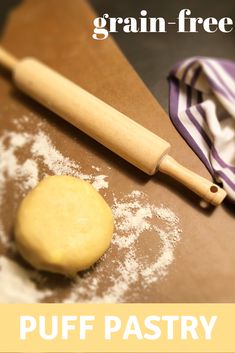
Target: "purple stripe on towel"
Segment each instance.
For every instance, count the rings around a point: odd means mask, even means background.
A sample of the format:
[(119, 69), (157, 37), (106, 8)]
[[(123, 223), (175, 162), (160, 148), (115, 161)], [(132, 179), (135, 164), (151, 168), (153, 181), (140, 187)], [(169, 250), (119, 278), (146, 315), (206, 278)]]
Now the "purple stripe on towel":
[[(208, 135), (200, 124), (190, 110), (191, 109), (187, 109), (186, 112), (187, 115), (189, 119), (202, 137), (210, 149), (214, 148), (211, 140)], [(219, 156), (215, 149), (212, 151), (214, 152), (213, 155), (214, 158), (220, 165), (225, 167), (225, 164)], [(235, 187), (235, 185), (228, 176), (223, 173), (223, 175), (222, 173), (224, 180), (226, 176), (226, 180), (228, 184), (229, 184), (231, 188)], [(226, 166), (226, 168), (231, 169), (231, 168)]]
[(222, 179), (226, 181), (226, 182), (234, 192), (235, 190), (235, 185), (222, 170), (218, 170), (217, 172), (221, 177)]
[(191, 109), (187, 109), (186, 112), (187, 115), (190, 120), (200, 134), (202, 136), (209, 148), (211, 148), (212, 144), (212, 143), (209, 137), (203, 128), (196, 119), (190, 110)]
[(186, 66), (182, 79), (182, 81), (185, 81), (188, 73), (193, 64), (197, 61), (195, 60), (192, 61), (191, 60), (187, 66)]
[(219, 59), (218, 62), (229, 75), (235, 80), (235, 76), (234, 63), (228, 60), (224, 59)]
[[(212, 145), (211, 149), (212, 153), (213, 156), (216, 161), (224, 168), (226, 168), (230, 170), (234, 173), (235, 173), (235, 166), (230, 165), (225, 162), (219, 155), (217, 151), (213, 145)], [(196, 107), (198, 111), (205, 120), (206, 120), (206, 113), (202, 105), (197, 105)]]
[(229, 169), (231, 172), (235, 174), (235, 167), (232, 166), (223, 161), (216, 150), (214, 146), (212, 146), (212, 150), (211, 148), (213, 158), (225, 169)]
[(234, 101), (230, 95), (221, 88), (211, 77), (207, 76), (207, 79), (209, 83), (213, 90), (214, 89), (216, 91), (228, 100), (234, 104)]
[(206, 61), (207, 65), (208, 65), (215, 75), (217, 79), (221, 84), (222, 85), (225, 87), (225, 92), (226, 90), (229, 92), (225, 93), (232, 96), (230, 97), (232, 97), (234, 101), (235, 99), (235, 95), (228, 85), (227, 86), (227, 82), (224, 79), (219, 73), (213, 66), (209, 61)]
[(170, 98), (169, 103), (170, 117), (173, 123), (177, 129), (181, 134), (186, 141), (196, 153), (205, 165), (210, 173), (213, 177), (214, 178), (216, 178), (216, 175), (210, 164), (202, 151), (188, 131), (185, 127), (180, 120), (178, 116), (179, 91), (179, 82), (177, 79), (173, 78), (171, 81), (170, 90)]

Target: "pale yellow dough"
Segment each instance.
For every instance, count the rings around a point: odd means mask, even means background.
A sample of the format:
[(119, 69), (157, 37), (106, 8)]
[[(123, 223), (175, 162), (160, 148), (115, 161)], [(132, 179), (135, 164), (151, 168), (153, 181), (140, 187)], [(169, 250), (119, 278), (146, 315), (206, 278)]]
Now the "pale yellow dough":
[(16, 244), (22, 256), (32, 265), (38, 269), (59, 273), (72, 277), (79, 271), (87, 269), (100, 258), (110, 245), (113, 231), (113, 218), (111, 209), (102, 197), (88, 182), (69, 176), (52, 176), (44, 179), (25, 197), (20, 206), (17, 215), (15, 229)]

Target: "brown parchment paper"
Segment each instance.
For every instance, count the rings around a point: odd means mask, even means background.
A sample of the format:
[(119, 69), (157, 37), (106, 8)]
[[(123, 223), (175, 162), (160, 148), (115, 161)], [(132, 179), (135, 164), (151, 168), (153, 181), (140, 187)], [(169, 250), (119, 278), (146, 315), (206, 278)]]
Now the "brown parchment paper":
[[(105, 195), (107, 201), (112, 203), (112, 191), (121, 196), (135, 189), (142, 190), (148, 194), (151, 201), (160, 205), (162, 203), (174, 211), (180, 217), (180, 226), (183, 230), (182, 239), (175, 250), (175, 260), (166, 278), (144, 290), (139, 281), (131, 291), (127, 301), (144, 302), (231, 302), (235, 300), (235, 243), (234, 216), (230, 208), (224, 205), (217, 208), (204, 210), (199, 205), (199, 198), (173, 180), (160, 174), (150, 178), (86, 136), (82, 133), (16, 90), (11, 83), (9, 75), (1, 69), (0, 80), (0, 129), (15, 129), (13, 122), (15, 118), (33, 113), (34, 123), (28, 123), (27, 132), (35, 131), (35, 121), (44, 121), (44, 127), (61, 152), (79, 162), (85, 172), (90, 173), (92, 164), (98, 166), (109, 176), (110, 187)], [(93, 41), (92, 36), (92, 24), (95, 14), (86, 1), (76, 0), (26, 0), (14, 9), (7, 20), (1, 40), (1, 44), (19, 58), (26, 56), (33, 56), (41, 60), (59, 72), (167, 140), (172, 144), (172, 156), (185, 165), (203, 176), (211, 178), (203, 165), (174, 129), (168, 117), (132, 68), (111, 38), (104, 41)], [(9, 237), (13, 237), (13, 225), (16, 206), (13, 201), (14, 185), (9, 184), (7, 191), (7, 200), (2, 214), (9, 233)], [(49, 277), (50, 285), (57, 288), (57, 293), (51, 300), (60, 300), (70, 289), (70, 282), (58, 276)], [(148, 254), (148, 233), (143, 243), (141, 251)], [(110, 263), (110, 272), (112, 272), (112, 263)], [(1, 252), (5, 251), (3, 246)]]

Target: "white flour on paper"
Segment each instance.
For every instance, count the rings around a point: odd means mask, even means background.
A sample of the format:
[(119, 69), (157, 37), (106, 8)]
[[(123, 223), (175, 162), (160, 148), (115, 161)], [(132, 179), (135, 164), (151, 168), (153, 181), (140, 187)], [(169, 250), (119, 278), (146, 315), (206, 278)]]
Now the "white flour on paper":
[[(158, 206), (149, 202), (146, 194), (138, 190), (134, 190), (128, 194), (118, 198), (113, 190), (114, 198), (112, 208), (115, 220), (115, 231), (111, 247), (95, 266), (90, 270), (78, 275), (76, 279), (71, 286), (68, 296), (64, 298), (63, 302), (123, 302), (127, 300), (130, 293), (137, 284), (141, 282), (141, 288), (147, 288), (166, 276), (170, 266), (174, 260), (175, 248), (180, 239), (179, 219), (170, 209), (162, 205)], [(55, 147), (50, 138), (39, 123), (37, 133), (33, 134), (20, 131), (3, 131), (0, 137), (0, 217), (6, 201), (6, 189), (7, 183), (13, 181), (16, 186), (16, 196), (11, 196), (15, 203), (40, 181), (45, 175), (72, 175), (88, 181), (98, 190), (109, 188), (108, 176), (103, 174), (100, 167), (92, 166), (89, 174), (83, 172), (81, 166), (76, 162), (65, 156)], [(0, 302), (37, 302), (48, 298), (56, 293), (56, 289), (41, 290), (36, 286), (37, 280), (33, 274), (37, 271), (28, 271), (15, 261), (2, 255), (0, 259)], [(14, 250), (14, 243), (9, 239), (5, 226), (0, 218), (0, 241), (8, 251)], [(149, 253), (141, 253), (141, 243), (148, 235), (149, 239)], [(17, 120), (16, 128), (21, 131), (29, 119), (25, 116)], [(23, 148), (28, 151), (27, 156), (22, 160), (21, 152)], [(112, 262), (112, 273), (110, 273), (110, 262)]]
[(36, 285), (32, 278), (32, 272), (26, 270), (21, 266), (14, 261), (3, 256), (0, 256), (0, 303), (32, 303), (37, 302), (52, 294), (51, 290), (41, 290), (37, 289)]
[[(170, 265), (174, 260), (174, 255), (175, 247), (180, 238), (179, 219), (170, 209), (163, 206), (158, 207), (147, 202), (147, 195), (140, 191), (136, 190), (120, 199), (115, 198), (114, 203), (112, 208), (115, 220), (115, 234), (114, 234), (111, 247), (104, 257), (93, 270), (89, 272), (82, 278), (78, 275), (71, 294), (65, 301), (67, 303), (88, 301), (86, 302), (108, 303), (125, 302), (126, 295), (130, 289), (134, 290), (136, 282), (140, 281), (144, 289), (166, 276)], [(151, 233), (151, 243), (148, 245), (155, 247), (159, 241), (159, 249), (153, 255), (151, 261), (149, 261), (148, 254), (142, 255), (138, 252), (138, 244), (141, 248), (141, 241), (146, 235), (146, 231)], [(102, 294), (103, 278), (109, 275), (109, 286)], [(109, 271), (110, 265), (110, 261), (115, 261), (111, 275)], [(112, 252), (116, 250), (118, 254), (118, 258), (113, 260)], [(163, 224), (160, 229), (158, 225), (159, 221)]]

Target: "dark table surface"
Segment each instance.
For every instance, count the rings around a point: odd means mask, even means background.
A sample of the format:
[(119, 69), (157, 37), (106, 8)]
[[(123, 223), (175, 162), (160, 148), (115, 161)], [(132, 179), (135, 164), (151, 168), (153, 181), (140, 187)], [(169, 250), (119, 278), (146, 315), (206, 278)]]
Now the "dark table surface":
[[(213, 34), (206, 33), (202, 29), (197, 33), (186, 33), (178, 34), (176, 27), (170, 27), (168, 33), (140, 33), (136, 34), (120, 32), (113, 34), (113, 37), (145, 83), (165, 109), (167, 110), (168, 101), (167, 76), (171, 67), (179, 60), (196, 55), (218, 57), (223, 57), (235, 60), (235, 31), (225, 34), (218, 31)], [(130, 16), (138, 18), (141, 10), (143, 9), (147, 10), (149, 17), (162, 17), (169, 21), (173, 21), (181, 9), (188, 8), (192, 11), (192, 16), (205, 18), (212, 17), (219, 19), (223, 17), (228, 17), (235, 18), (235, 1), (231, 0), (218, 1), (210, 0), (205, 1), (185, 0), (179, 0), (175, 1), (167, 0), (163, 1), (157, 0), (127, 0), (123, 1), (97, 0), (90, 0), (91, 3), (100, 16), (107, 12), (112, 17), (126, 17)]]

